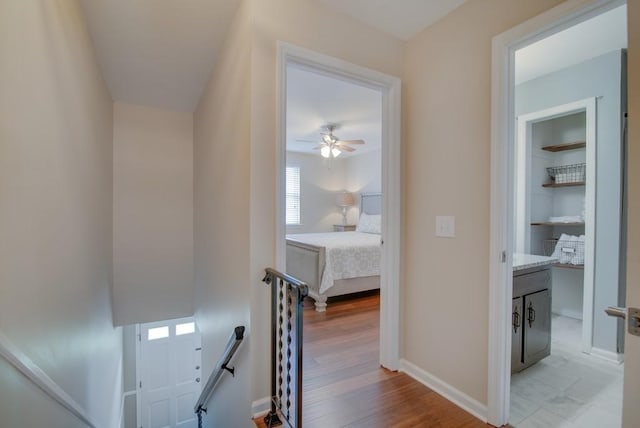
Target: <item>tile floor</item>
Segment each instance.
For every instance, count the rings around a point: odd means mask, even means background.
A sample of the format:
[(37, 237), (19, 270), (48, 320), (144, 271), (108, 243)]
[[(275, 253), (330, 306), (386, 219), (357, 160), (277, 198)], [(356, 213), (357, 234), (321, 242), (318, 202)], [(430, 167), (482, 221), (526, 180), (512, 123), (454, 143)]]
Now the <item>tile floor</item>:
[(552, 321), (552, 348), (551, 355), (529, 368), (512, 376), (511, 383), (510, 425), (519, 428), (544, 427), (581, 428), (621, 427), (623, 366), (581, 353), (580, 346), (582, 324), (580, 320), (554, 315)]

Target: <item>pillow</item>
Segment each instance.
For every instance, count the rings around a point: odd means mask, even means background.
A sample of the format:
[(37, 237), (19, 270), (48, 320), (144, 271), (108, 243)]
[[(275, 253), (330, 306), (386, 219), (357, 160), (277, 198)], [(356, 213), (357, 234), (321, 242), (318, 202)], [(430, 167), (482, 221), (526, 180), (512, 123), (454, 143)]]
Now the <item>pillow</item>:
[(362, 213), (359, 221), (356, 228), (356, 231), (366, 233), (381, 234), (381, 215), (371, 215), (364, 213)]

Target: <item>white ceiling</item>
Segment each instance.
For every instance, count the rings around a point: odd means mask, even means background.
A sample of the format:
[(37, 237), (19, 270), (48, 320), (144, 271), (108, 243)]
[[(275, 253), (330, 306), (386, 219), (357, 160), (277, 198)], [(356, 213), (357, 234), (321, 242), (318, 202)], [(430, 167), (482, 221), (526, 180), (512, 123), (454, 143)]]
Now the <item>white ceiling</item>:
[(515, 79), (518, 84), (567, 67), (572, 66), (612, 51), (627, 47), (626, 4), (607, 12), (521, 49), (516, 52), (516, 68)]
[[(315, 148), (320, 140), (320, 132), (325, 132), (322, 127), (331, 122), (339, 125), (334, 134), (342, 140), (364, 139), (366, 144), (353, 146), (357, 151), (350, 153), (342, 153), (341, 157), (352, 156), (380, 149), (381, 137), (382, 94), (378, 91), (341, 80), (291, 66), (287, 70), (287, 125), (286, 130), (287, 150), (296, 152), (319, 153)], [(311, 142), (298, 142), (299, 138)]]
[(216, 56), (240, 1), (233, 0), (81, 0), (82, 5), (103, 75), (113, 98), (119, 101), (180, 111), (193, 111), (213, 68)]
[[(213, 68), (216, 57), (240, 0), (80, 0), (104, 78), (114, 100), (177, 111), (193, 111)], [(439, 19), (466, 1), (464, 0), (316, 0), (339, 12), (350, 15), (356, 19), (405, 40)]]
[(407, 40), (463, 4), (467, 0), (316, 0), (339, 12), (349, 15), (355, 19), (370, 25), (403, 40)]
[[(178, 111), (193, 111), (213, 68), (217, 54), (240, 0), (81, 0), (101, 68), (113, 99), (120, 101)], [(613, 50), (626, 47), (626, 6), (622, 6), (520, 50), (516, 54), (516, 82), (520, 83), (581, 62)], [(466, 0), (315, 0), (337, 11), (406, 40), (461, 5)], [(318, 111), (318, 116), (328, 116), (324, 119), (339, 122), (348, 117), (349, 112), (340, 112), (335, 119), (329, 119), (330, 111)], [(348, 122), (338, 136), (344, 139), (352, 138), (344, 133), (352, 131)]]

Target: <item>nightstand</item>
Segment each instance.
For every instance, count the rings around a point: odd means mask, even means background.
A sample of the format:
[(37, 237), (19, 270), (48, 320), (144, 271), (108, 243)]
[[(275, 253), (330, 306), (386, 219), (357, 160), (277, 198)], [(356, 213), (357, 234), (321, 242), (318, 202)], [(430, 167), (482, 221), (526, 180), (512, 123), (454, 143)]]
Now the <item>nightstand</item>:
[(356, 225), (352, 225), (348, 224), (345, 225), (341, 224), (335, 224), (333, 225), (334, 229), (334, 232), (338, 232), (355, 231), (356, 227)]

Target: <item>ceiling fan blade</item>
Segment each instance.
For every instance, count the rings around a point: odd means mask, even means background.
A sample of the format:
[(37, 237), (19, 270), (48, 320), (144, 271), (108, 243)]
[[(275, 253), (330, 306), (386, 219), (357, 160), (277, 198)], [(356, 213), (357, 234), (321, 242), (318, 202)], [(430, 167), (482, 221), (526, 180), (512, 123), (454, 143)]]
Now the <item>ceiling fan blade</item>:
[(299, 139), (295, 139), (296, 142), (311, 143), (320, 143), (316, 140)]
[(325, 143), (327, 143), (327, 144), (332, 142), (332, 138), (330, 134), (323, 134), (322, 138)]
[(326, 146), (325, 144), (320, 144), (313, 148), (313, 150), (319, 150)]
[(360, 139), (356, 140), (342, 140), (338, 141), (338, 143), (345, 144), (365, 144), (365, 141)]
[(351, 152), (355, 151), (355, 149), (348, 146), (342, 145), (337, 145), (336, 148), (341, 151), (346, 152)]

